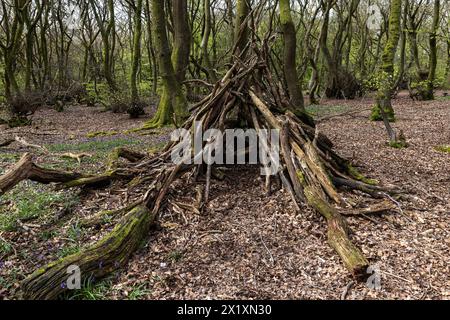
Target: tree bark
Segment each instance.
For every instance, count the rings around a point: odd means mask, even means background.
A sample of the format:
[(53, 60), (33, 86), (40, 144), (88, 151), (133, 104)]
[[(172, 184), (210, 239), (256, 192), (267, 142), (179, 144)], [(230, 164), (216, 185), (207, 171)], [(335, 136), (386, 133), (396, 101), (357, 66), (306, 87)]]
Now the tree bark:
[(163, 85), (163, 93), (160, 100), (157, 112), (153, 118), (144, 125), (143, 129), (148, 129), (163, 126), (169, 124), (181, 124), (187, 116), (187, 102), (175, 73), (174, 66), (171, 59), (171, 54), (168, 43), (166, 28), (166, 16), (164, 6), (164, 0), (152, 0), (151, 5), (155, 38), (155, 43), (158, 56), (159, 67), (161, 74)]
[(288, 88), (291, 103), (294, 108), (294, 113), (300, 115), (305, 113), (303, 94), (297, 71), (296, 58), (296, 50), (297, 44), (295, 27), (291, 15), (290, 0), (279, 0), (280, 19), (284, 41), (284, 72)]

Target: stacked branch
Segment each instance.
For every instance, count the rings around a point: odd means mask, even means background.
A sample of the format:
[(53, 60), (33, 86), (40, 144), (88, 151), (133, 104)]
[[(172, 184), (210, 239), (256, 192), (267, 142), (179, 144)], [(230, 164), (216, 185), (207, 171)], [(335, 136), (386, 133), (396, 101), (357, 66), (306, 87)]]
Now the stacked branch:
[[(325, 218), (328, 228), (328, 241), (353, 276), (359, 277), (365, 274), (368, 262), (361, 251), (349, 238), (347, 225), (338, 207), (343, 203), (336, 187), (356, 189), (375, 197), (381, 197), (386, 190), (371, 184), (347, 161), (335, 153), (331, 141), (317, 130), (308, 115), (294, 115), (289, 100), (281, 85), (274, 81), (270, 68), (269, 41), (253, 40), (234, 58), (232, 66), (223, 78), (214, 85), (212, 92), (201, 101), (191, 107), (191, 115), (182, 127), (186, 129), (194, 129), (194, 122), (201, 121), (204, 130), (212, 128), (224, 130), (238, 121), (248, 128), (279, 130), (281, 139), (280, 161), (281, 169), (277, 174), (298, 210), (307, 204)], [(177, 142), (170, 142), (159, 155), (153, 156), (119, 150), (112, 155), (108, 166), (110, 170), (104, 175), (93, 177), (78, 176), (70, 173), (58, 174), (52, 171), (51, 179), (44, 179), (40, 174), (42, 169), (31, 163), (30, 156), (25, 156), (13, 169), (0, 179), (0, 188), (4, 193), (20, 180), (31, 179), (42, 182), (60, 182), (69, 187), (82, 184), (88, 180), (116, 177), (119, 171), (129, 179), (139, 177), (138, 181), (147, 184), (147, 191), (137, 205), (131, 207), (114, 229), (99, 242), (78, 253), (54, 262), (36, 271), (23, 282), (25, 297), (39, 299), (53, 299), (67, 289), (61, 283), (67, 276), (67, 266), (76, 265), (81, 269), (82, 277), (100, 277), (124, 265), (141, 240), (145, 238), (151, 224), (157, 221), (159, 211), (164, 204), (172, 183), (186, 173), (191, 177), (197, 177), (200, 172), (206, 174), (206, 185), (200, 206), (207, 202), (211, 183), (212, 166), (174, 164), (171, 160), (171, 154), (177, 146)], [(270, 150), (270, 142), (261, 139), (260, 148)], [(131, 160), (125, 164), (116, 161), (121, 156)], [(191, 153), (192, 160), (203, 155)], [(265, 185), (270, 189), (270, 175)]]

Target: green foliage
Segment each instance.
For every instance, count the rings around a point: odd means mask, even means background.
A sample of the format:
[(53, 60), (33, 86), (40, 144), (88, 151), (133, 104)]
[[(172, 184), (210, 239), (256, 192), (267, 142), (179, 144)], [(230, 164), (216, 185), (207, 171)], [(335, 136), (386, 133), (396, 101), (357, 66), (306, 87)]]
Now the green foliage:
[(173, 262), (178, 262), (182, 259), (183, 255), (183, 253), (179, 251), (178, 251), (174, 250), (176, 251), (171, 251), (168, 255), (168, 259), (172, 261)]
[(65, 246), (59, 250), (57, 254), (58, 256), (58, 258), (63, 258), (70, 255), (80, 252), (80, 246), (77, 244), (71, 244), (67, 246)]
[(11, 253), (13, 250), (13, 248), (11, 244), (5, 240), (1, 238), (0, 239), (0, 256)]
[(134, 286), (131, 290), (128, 296), (128, 299), (131, 300), (138, 300), (143, 298), (152, 292), (150, 291), (152, 290), (146, 289), (144, 284), (139, 284), (141, 285)]
[(112, 279), (105, 279), (96, 283), (95, 284), (95, 279), (88, 278), (83, 285), (82, 283), (81, 289), (74, 291), (70, 291), (65, 294), (62, 298), (70, 300), (106, 300), (106, 295), (111, 289), (112, 283)]
[(6, 289), (7, 290), (12, 288), (16, 286), (24, 277), (22, 270), (17, 267), (12, 266), (9, 272), (8, 273), (8, 278), (3, 278), (5, 277), (0, 276), (0, 288)]
[(381, 73), (377, 72), (371, 74), (369, 74), (371, 75), (362, 80), (362, 86), (364, 91), (376, 91), (380, 88), (382, 79), (381, 78)]

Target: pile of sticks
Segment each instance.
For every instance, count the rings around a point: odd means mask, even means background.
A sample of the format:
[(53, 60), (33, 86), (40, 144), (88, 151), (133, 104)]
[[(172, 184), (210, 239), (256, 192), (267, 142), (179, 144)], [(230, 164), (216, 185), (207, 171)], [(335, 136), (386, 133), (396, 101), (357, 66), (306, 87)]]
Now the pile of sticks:
[[(294, 114), (295, 109), (290, 104), (287, 94), (279, 83), (273, 79), (270, 67), (269, 46), (268, 40), (257, 44), (254, 40), (239, 55), (235, 55), (230, 68), (223, 78), (212, 86), (212, 92), (201, 101), (191, 107), (191, 116), (181, 127), (191, 130), (196, 122), (201, 121), (204, 130), (212, 128), (225, 130), (238, 121), (246, 127), (256, 129), (279, 130), (281, 143), (279, 160), (282, 169), (276, 174), (298, 210), (308, 204), (326, 219), (328, 227), (328, 241), (352, 275), (359, 278), (366, 273), (368, 262), (358, 247), (351, 242), (348, 236), (348, 229), (339, 208), (345, 203), (336, 188), (356, 189), (376, 198), (384, 198), (386, 192), (395, 192), (374, 185), (345, 160), (335, 153), (331, 141), (318, 131), (310, 117), (301, 113)], [(80, 252), (51, 263), (37, 270), (24, 280), (23, 289), (26, 299), (53, 299), (66, 290), (67, 268), (76, 264), (81, 270), (82, 277), (100, 278), (124, 266), (141, 241), (146, 238), (152, 224), (156, 221), (173, 182), (186, 174), (195, 178), (201, 173), (206, 174), (206, 185), (200, 206), (208, 202), (212, 165), (179, 164), (171, 162), (171, 155), (178, 142), (171, 142), (158, 154), (153, 156), (125, 149), (118, 149), (111, 155), (107, 170), (104, 174), (93, 176), (44, 169), (32, 163), (31, 155), (25, 155), (16, 166), (0, 178), (0, 195), (25, 178), (45, 183), (56, 182), (65, 187), (76, 187), (85, 186), (98, 187), (117, 179), (129, 181), (135, 180), (144, 185), (147, 191), (140, 200), (121, 210), (124, 214), (114, 229), (100, 241)], [(269, 151), (270, 146), (268, 142), (259, 146)], [(266, 182), (266, 188), (270, 191), (270, 178)], [(127, 162), (119, 162), (119, 158), (126, 158)], [(201, 155), (191, 154), (193, 160)]]

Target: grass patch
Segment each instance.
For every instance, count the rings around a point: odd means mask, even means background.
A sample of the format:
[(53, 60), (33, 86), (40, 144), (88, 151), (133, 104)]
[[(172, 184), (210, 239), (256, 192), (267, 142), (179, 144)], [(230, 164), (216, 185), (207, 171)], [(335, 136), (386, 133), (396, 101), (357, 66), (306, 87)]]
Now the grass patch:
[(63, 295), (63, 299), (70, 300), (105, 300), (107, 293), (111, 290), (112, 284), (112, 280), (108, 278), (98, 282), (99, 283), (94, 283), (93, 279), (88, 278), (88, 279), (85, 283), (81, 285), (81, 289), (71, 292), (69, 292)]
[(52, 144), (46, 146), (49, 151), (57, 153), (60, 152), (107, 152), (113, 150), (114, 148), (135, 145), (142, 143), (139, 140), (122, 138), (117, 139), (103, 140), (96, 140), (79, 143), (70, 143)]
[(446, 95), (448, 96), (443, 96), (435, 97), (435, 100), (442, 101), (449, 101), (450, 99), (450, 95)]
[(128, 299), (131, 300), (138, 300), (144, 297), (150, 293), (152, 291), (148, 289), (146, 289), (144, 284), (140, 284), (132, 288), (128, 296)]
[(1, 200), (3, 205), (0, 206), (0, 230), (7, 231), (13, 231), (17, 229), (17, 221), (44, 220), (54, 215), (56, 209), (68, 210), (77, 204), (79, 200), (76, 195), (66, 190), (60, 191), (54, 191), (48, 186), (41, 185), (37, 183), (29, 181), (23, 181), (12, 190), (3, 196)]
[(315, 118), (318, 118), (331, 115), (338, 114), (346, 112), (350, 110), (350, 107), (341, 105), (311, 105), (306, 107), (306, 112), (311, 116)]

